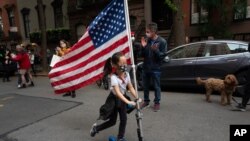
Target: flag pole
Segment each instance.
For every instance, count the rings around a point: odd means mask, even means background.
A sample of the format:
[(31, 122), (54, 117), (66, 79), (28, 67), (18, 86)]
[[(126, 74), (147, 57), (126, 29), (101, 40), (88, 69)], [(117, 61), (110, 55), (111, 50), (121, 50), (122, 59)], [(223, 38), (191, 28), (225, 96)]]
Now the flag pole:
[[(136, 76), (135, 71), (136, 73), (135, 67), (134, 56), (132, 44), (131, 31), (130, 24), (129, 13), (128, 8), (128, 4), (127, 0), (124, 0), (125, 13), (126, 23), (128, 38), (129, 46), (130, 50), (130, 54), (132, 63), (133, 74), (134, 80), (134, 85), (136, 93), (138, 94), (138, 92)], [(137, 96), (137, 100), (139, 97), (140, 96)]]
[(130, 22), (129, 15), (128, 4), (128, 0), (124, 0), (125, 15), (126, 21), (125, 19), (126, 23), (127, 31), (129, 46), (130, 50), (130, 54), (132, 63), (133, 76), (134, 84), (135, 91), (137, 95), (136, 102), (136, 112), (137, 128), (138, 126), (137, 131), (139, 141), (143, 141), (145, 139), (143, 139), (142, 122), (142, 114), (140, 110), (139, 100), (138, 100), (139, 98), (137, 85), (136, 72), (134, 58), (132, 43), (131, 35)]

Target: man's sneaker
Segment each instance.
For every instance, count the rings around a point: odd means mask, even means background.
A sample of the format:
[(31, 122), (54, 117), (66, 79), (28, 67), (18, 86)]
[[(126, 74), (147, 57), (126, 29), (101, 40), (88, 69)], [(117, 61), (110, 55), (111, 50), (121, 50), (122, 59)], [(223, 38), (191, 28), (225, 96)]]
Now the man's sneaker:
[(153, 112), (158, 112), (160, 109), (160, 104), (154, 104), (153, 110), (155, 111)]
[(18, 84), (17, 88), (19, 88), (17, 89), (21, 88), (21, 84)]
[(94, 137), (96, 133), (98, 133), (96, 129), (97, 123), (94, 123), (92, 126), (92, 127), (90, 131), (90, 136), (93, 137)]
[(140, 109), (146, 108), (150, 106), (149, 103), (150, 102), (145, 102), (145, 101), (140, 105)]
[(245, 106), (244, 108), (241, 104), (238, 105), (233, 108), (233, 111), (238, 111), (245, 112), (246, 110)]

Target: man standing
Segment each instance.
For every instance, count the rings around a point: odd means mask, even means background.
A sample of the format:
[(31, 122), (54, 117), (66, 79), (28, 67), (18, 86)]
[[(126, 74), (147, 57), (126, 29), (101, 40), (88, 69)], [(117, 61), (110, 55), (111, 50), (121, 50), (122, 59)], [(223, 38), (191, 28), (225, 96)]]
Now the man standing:
[(162, 57), (164, 57), (164, 53), (165, 53), (167, 48), (167, 44), (166, 40), (158, 35), (157, 34), (157, 24), (155, 23), (151, 23), (147, 25), (146, 30), (146, 34), (147, 38), (142, 37), (141, 42), (142, 47), (141, 52), (143, 59), (144, 57), (143, 70), (143, 77), (144, 97), (144, 102), (141, 106), (141, 108), (148, 107), (150, 102), (149, 95), (150, 79), (152, 78), (155, 93), (154, 106), (153, 108), (155, 112), (156, 112), (160, 110), (161, 91), (160, 82), (160, 77), (161, 73), (160, 68)]
[[(250, 66), (249, 66), (247, 71), (246, 74), (246, 84), (244, 88), (244, 95), (242, 97), (242, 103), (236, 106), (234, 110), (236, 111), (240, 111), (244, 112), (246, 111), (246, 107), (250, 99)], [(250, 53), (250, 42), (248, 45), (248, 50)]]

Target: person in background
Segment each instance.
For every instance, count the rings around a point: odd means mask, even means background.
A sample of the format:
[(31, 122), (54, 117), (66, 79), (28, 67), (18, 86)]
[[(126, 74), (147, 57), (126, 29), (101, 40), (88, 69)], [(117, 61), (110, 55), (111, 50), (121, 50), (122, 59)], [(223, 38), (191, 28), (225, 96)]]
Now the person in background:
[(10, 74), (9, 69), (12, 61), (11, 60), (11, 53), (9, 49), (6, 49), (5, 55), (4, 59), (5, 59), (3, 63), (4, 70), (3, 75), (3, 82), (7, 81), (8, 83), (10, 81), (9, 76), (10, 78)]
[(165, 53), (167, 49), (167, 44), (166, 40), (158, 35), (157, 34), (157, 24), (155, 23), (151, 23), (147, 25), (146, 30), (146, 34), (147, 38), (146, 40), (143, 36), (141, 39), (141, 53), (144, 60), (143, 67), (143, 78), (144, 98), (144, 102), (141, 106), (141, 108), (148, 107), (150, 101), (149, 96), (150, 78), (152, 78), (152, 80), (155, 92), (154, 106), (153, 108), (155, 112), (159, 111), (160, 109), (161, 92), (160, 81), (160, 77), (161, 73), (160, 66)]
[(36, 76), (36, 72), (34, 62), (35, 58), (34, 51), (33, 49), (29, 49), (28, 52), (29, 57), (31, 65), (32, 73), (33, 71), (34, 76)]
[[(56, 55), (60, 56), (60, 57), (65, 55), (66, 54), (70, 51), (70, 46), (69, 42), (68, 42), (65, 40), (60, 40), (59, 45), (59, 47), (56, 47)], [(63, 97), (71, 96), (73, 98), (77, 97), (76, 96), (75, 89), (74, 91), (70, 91), (64, 94)]]
[[(18, 45), (16, 47), (17, 52), (16, 56), (15, 54), (11, 54), (11, 59), (14, 61), (18, 62), (19, 66), (19, 74), (20, 72), (22, 82), (20, 87), (17, 88), (26, 88), (27, 85), (32, 86), (34, 86), (34, 84), (32, 80), (32, 75), (30, 73), (30, 68), (31, 66), (28, 54), (27, 53), (22, 46)], [(25, 77), (26, 72), (28, 74), (29, 78), (29, 84), (27, 84)]]

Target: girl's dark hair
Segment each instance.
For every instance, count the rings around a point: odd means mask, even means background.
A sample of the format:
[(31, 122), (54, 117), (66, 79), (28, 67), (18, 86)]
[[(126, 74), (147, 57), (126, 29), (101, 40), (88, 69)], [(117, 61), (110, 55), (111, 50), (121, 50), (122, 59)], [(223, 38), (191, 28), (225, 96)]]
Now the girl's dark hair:
[(70, 43), (67, 41), (63, 39), (59, 41), (59, 45), (61, 48), (60, 42), (64, 42), (65, 43), (67, 48), (71, 47), (70, 46)]
[(118, 65), (119, 60), (121, 56), (125, 56), (122, 54), (124, 53), (118, 52), (114, 54), (113, 55), (111, 59), (112, 63), (112, 64), (117, 65)]
[(105, 64), (104, 69), (104, 73), (106, 73), (110, 74), (112, 71), (112, 63), (114, 65), (118, 65), (119, 60), (121, 56), (125, 56), (122, 54), (124, 53), (118, 52), (114, 54), (113, 55), (111, 58), (108, 58)]
[(103, 70), (105, 75), (108, 74), (109, 74), (113, 71), (112, 70), (111, 58), (108, 58), (105, 63), (104, 70)]

